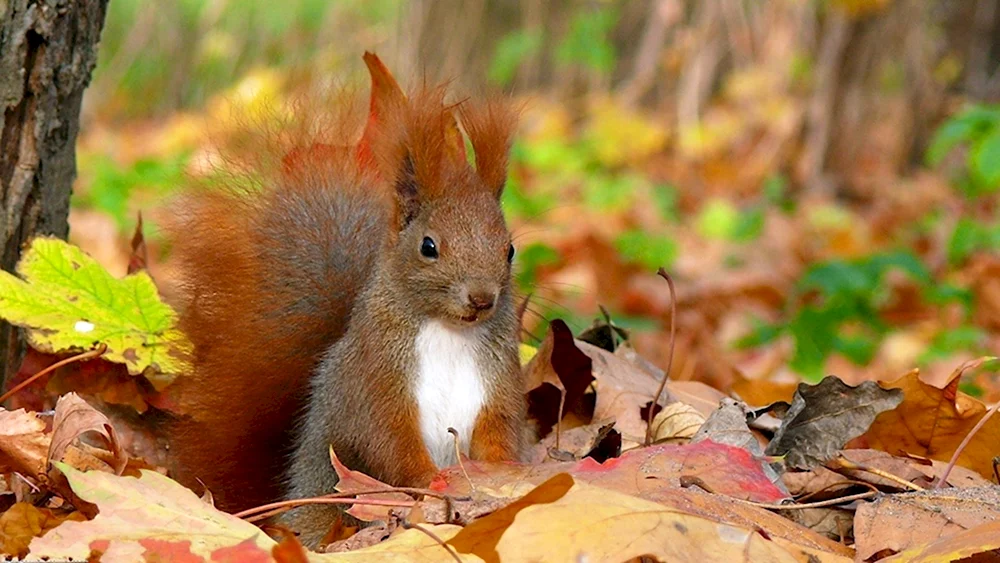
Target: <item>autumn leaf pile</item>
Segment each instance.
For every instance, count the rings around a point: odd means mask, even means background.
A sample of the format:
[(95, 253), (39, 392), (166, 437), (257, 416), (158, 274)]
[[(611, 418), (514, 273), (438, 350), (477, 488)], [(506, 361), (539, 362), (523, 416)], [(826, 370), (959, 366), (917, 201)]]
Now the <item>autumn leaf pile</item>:
[[(331, 462), (341, 478), (336, 495), (365, 527), (340, 529), (325, 553), (307, 553), (285, 530), (255, 526), (270, 514), (268, 506), (231, 516), (213, 508), (210, 490), (199, 496), (157, 471), (154, 454), (145, 459), (127, 419), (106, 416), (74, 392), (59, 396), (52, 413), (21, 409), (0, 411), (0, 463), (5, 477), (0, 531), (3, 553), (20, 557), (112, 561), (371, 561), (389, 560), (466, 561), (576, 560), (623, 561), (644, 557), (667, 561), (794, 561), (951, 560), (1000, 550), (1000, 488), (996, 484), (1000, 420), (984, 404), (957, 390), (963, 374), (989, 359), (984, 357), (958, 366), (944, 386), (928, 384), (914, 371), (894, 380), (849, 385), (833, 376), (791, 390), (761, 388), (750, 402), (700, 383), (667, 378), (662, 396), (656, 398), (666, 374), (636, 353), (627, 331), (605, 318), (577, 336), (561, 320), (554, 320), (540, 345), (523, 349), (530, 423), (540, 439), (524, 462), (490, 463), (467, 460), (441, 471), (423, 496), (406, 494), (342, 465), (332, 450)], [(150, 283), (143, 271), (116, 280), (70, 244), (38, 238), (23, 259), (19, 279), (6, 273), (0, 281), (11, 289), (0, 302), (0, 314), (25, 327), (34, 346), (49, 353), (100, 346), (102, 369), (135, 364), (129, 341), (166, 351), (186, 344), (172, 327), (173, 312), (155, 296), (132, 289)], [(158, 395), (153, 382), (170, 362), (150, 363), (117, 376), (137, 378), (150, 397)], [(117, 309), (118, 330), (84, 343), (78, 333), (98, 332), (102, 311)], [(101, 407), (100, 394), (84, 394)]]

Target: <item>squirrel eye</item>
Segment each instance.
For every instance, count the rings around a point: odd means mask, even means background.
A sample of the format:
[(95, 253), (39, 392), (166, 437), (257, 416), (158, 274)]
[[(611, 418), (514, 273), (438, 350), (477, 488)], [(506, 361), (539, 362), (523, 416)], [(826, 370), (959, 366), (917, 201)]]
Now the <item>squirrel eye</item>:
[(420, 251), (421, 255), (425, 257), (430, 259), (434, 259), (438, 258), (438, 250), (435, 242), (432, 238), (428, 237), (424, 237), (421, 244)]
[(512, 263), (515, 253), (515, 249), (513, 244), (510, 244), (509, 246), (507, 258), (508, 263)]

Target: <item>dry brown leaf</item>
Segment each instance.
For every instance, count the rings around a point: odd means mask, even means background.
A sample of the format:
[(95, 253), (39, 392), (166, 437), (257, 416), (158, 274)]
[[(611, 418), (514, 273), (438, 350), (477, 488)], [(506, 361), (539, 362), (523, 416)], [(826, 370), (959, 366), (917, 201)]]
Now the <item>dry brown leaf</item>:
[[(982, 403), (958, 390), (961, 368), (942, 390), (923, 382), (914, 371), (895, 381), (881, 384), (886, 387), (901, 389), (905, 399), (897, 408), (879, 415), (863, 438), (869, 447), (895, 454), (902, 452), (948, 461), (961, 442), (988, 409)], [(1000, 453), (1000, 417), (993, 417), (975, 435), (959, 457), (958, 464), (973, 470), (989, 480), (992, 476), (992, 458)]]
[[(365, 490), (390, 489), (390, 486), (378, 480), (363, 473), (349, 469), (339, 461), (331, 445), (329, 452), (331, 463), (338, 476), (337, 491), (343, 493), (347, 493)], [(378, 520), (389, 521), (391, 507), (357, 504), (351, 506), (346, 512), (360, 520), (369, 522)], [(376, 498), (401, 502), (415, 503), (412, 497), (403, 493), (388, 493), (375, 495), (358, 495), (358, 498)]]
[[(590, 424), (560, 431), (559, 436), (559, 449), (571, 455), (573, 459), (580, 459), (593, 447), (601, 429), (613, 421), (607, 420), (594, 422)], [(556, 461), (566, 461), (555, 459), (549, 455), (549, 448), (555, 448), (556, 438), (556, 432), (552, 432), (537, 444), (532, 447), (526, 460), (530, 463), (544, 463)]]
[(56, 405), (50, 446), (48, 452), (48, 459), (53, 462), (62, 460), (71, 443), (78, 437), (87, 432), (98, 432), (113, 455), (113, 469), (120, 476), (128, 463), (128, 455), (123, 448), (109, 419), (73, 392), (59, 398)]
[(664, 407), (654, 418), (652, 422), (652, 439), (654, 443), (683, 443), (689, 441), (707, 420), (698, 410), (691, 406), (681, 402), (673, 402)]
[(782, 424), (765, 450), (767, 455), (784, 455), (786, 465), (804, 470), (819, 466), (838, 455), (837, 451), (844, 447), (849, 441), (864, 434), (878, 415), (899, 405), (903, 399), (903, 394), (895, 390), (887, 390), (870, 381), (864, 382), (857, 386), (849, 386), (834, 376), (828, 376), (815, 385), (800, 383), (788, 411), (782, 418)]
[(995, 487), (975, 489), (950, 489), (888, 495), (858, 508), (854, 524), (858, 560), (867, 560), (877, 553), (887, 550), (899, 552), (959, 533), (986, 523), (1000, 521), (1000, 490)]
[(50, 509), (38, 508), (27, 502), (17, 502), (0, 516), (0, 553), (17, 556), (22, 558), (26, 556), (29, 544), (33, 538), (39, 536), (67, 520), (83, 521), (84, 517), (78, 512), (66, 512), (59, 514)]
[(782, 401), (790, 403), (797, 388), (797, 382), (776, 382), (769, 379), (749, 379), (738, 371), (734, 370), (734, 380), (731, 388), (732, 392), (749, 405), (761, 407)]
[(11, 411), (0, 409), (0, 466), (5, 466), (16, 472), (29, 476), (37, 480), (42, 480), (46, 472), (46, 462), (50, 439), (45, 433), (46, 424), (33, 412), (29, 412), (22, 409)]
[(594, 410), (594, 419), (614, 418), (617, 428), (622, 434), (624, 443), (630, 442), (636, 444), (642, 442), (647, 426), (640, 413), (643, 406), (652, 401), (659, 387), (659, 381), (646, 371), (618, 355), (581, 341), (576, 341), (577, 347), (591, 359), (596, 391), (596, 402)]

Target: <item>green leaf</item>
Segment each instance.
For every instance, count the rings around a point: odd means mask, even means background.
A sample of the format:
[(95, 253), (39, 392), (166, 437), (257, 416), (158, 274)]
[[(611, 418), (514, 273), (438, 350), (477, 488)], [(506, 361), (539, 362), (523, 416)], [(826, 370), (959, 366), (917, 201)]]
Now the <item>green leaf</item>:
[(750, 242), (756, 240), (763, 232), (765, 225), (765, 216), (762, 208), (756, 207), (742, 212), (741, 213), (738, 220), (735, 225), (731, 234), (731, 240), (738, 242)]
[(678, 222), (680, 217), (679, 204), (679, 191), (674, 185), (656, 185), (650, 190), (650, 195), (658, 211), (661, 218), (668, 222), (673, 223)]
[(571, 22), (569, 31), (558, 47), (556, 54), (558, 61), (565, 64), (580, 64), (602, 74), (608, 74), (613, 70), (616, 59), (615, 47), (608, 37), (617, 23), (617, 12), (612, 9), (600, 9), (593, 11), (584, 11), (575, 15)]
[(1000, 187), (1000, 126), (992, 130), (991, 134), (978, 143), (971, 156), (972, 170), (987, 192), (993, 192)]
[(558, 262), (560, 258), (559, 253), (553, 248), (542, 243), (533, 243), (516, 252), (516, 260), (518, 264), (518, 273), (516, 277), (518, 285), (526, 291), (532, 289), (537, 281), (538, 270), (545, 266), (552, 265)]
[(700, 235), (708, 239), (724, 240), (732, 237), (740, 220), (740, 213), (736, 206), (728, 200), (714, 197), (703, 205), (696, 218), (696, 229)]
[(969, 140), (975, 129), (974, 123), (966, 120), (959, 120), (955, 119), (947, 122), (935, 133), (927, 150), (925, 158), (928, 165), (934, 167), (940, 164), (946, 155), (959, 144)]
[(984, 132), (1000, 124), (1000, 109), (980, 106), (973, 106), (947, 121), (934, 135), (926, 152), (926, 161), (931, 166), (937, 166), (950, 151), (963, 142), (972, 143)]
[(615, 241), (615, 245), (619, 253), (628, 261), (642, 265), (651, 271), (655, 271), (660, 267), (669, 267), (677, 257), (678, 247), (674, 240), (665, 236), (652, 234), (638, 230), (633, 230), (622, 233)]
[(956, 265), (968, 258), (972, 253), (981, 248), (984, 237), (983, 228), (973, 220), (968, 218), (961, 218), (956, 225), (948, 244), (947, 249), (947, 257), (949, 264)]
[(33, 240), (17, 267), (20, 278), (6, 272), (0, 272), (0, 316), (13, 324), (26, 328), (29, 341), (34, 348), (50, 354), (91, 348), (101, 342), (108, 346), (104, 359), (125, 364), (132, 375), (144, 374), (158, 391), (164, 388), (180, 373), (187, 371), (186, 358), (192, 348), (189, 342), (176, 326), (176, 313), (160, 300), (157, 290), (148, 274), (141, 272), (116, 280), (93, 259), (74, 246), (55, 238), (40, 237)]
[(488, 77), (491, 82), (504, 86), (509, 85), (513, 80), (519, 67), (526, 57), (532, 56), (540, 50), (543, 38), (541, 32), (533, 30), (518, 30), (505, 35), (497, 44), (493, 59), (488, 70)]

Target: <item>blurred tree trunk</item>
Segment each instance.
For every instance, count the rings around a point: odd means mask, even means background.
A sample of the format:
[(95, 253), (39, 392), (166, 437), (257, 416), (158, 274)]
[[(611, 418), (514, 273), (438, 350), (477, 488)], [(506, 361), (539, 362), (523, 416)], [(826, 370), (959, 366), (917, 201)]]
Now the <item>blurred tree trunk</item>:
[[(96, 62), (96, 49), (104, 22), (108, 0), (0, 0), (0, 104), (3, 110), (3, 127), (0, 136), (0, 228), (0, 269), (13, 272), (24, 244), (37, 234), (67, 238), (69, 199), (76, 174), (75, 148), (82, 97)], [(24, 335), (5, 323), (0, 323), (0, 383), (6, 384), (7, 377), (15, 373), (25, 351)]]

